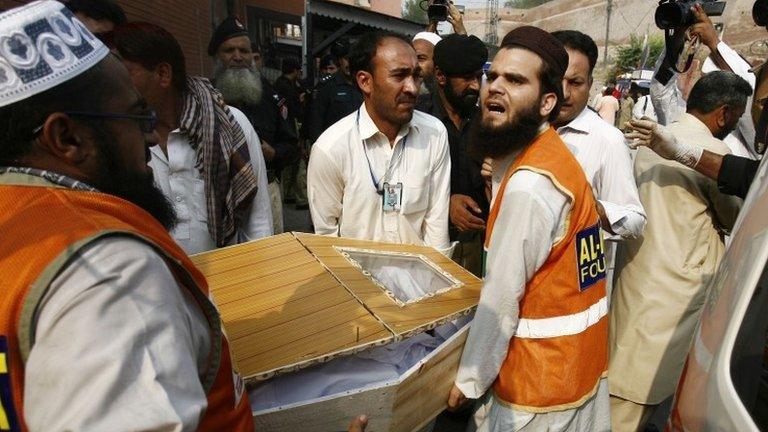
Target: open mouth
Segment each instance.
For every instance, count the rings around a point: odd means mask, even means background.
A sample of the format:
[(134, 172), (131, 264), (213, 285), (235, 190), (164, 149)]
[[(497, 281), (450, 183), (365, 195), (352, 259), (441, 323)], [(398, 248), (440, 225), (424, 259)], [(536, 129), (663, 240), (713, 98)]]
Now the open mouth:
[(486, 108), (489, 112), (494, 113), (503, 113), (506, 111), (505, 107), (501, 104), (497, 102), (490, 101), (486, 103)]

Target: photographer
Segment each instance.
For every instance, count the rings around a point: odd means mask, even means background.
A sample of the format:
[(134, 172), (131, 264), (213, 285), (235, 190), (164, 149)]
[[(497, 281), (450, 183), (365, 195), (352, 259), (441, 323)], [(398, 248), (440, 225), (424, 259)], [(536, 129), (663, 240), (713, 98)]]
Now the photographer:
[(437, 33), (437, 26), (440, 21), (448, 21), (452, 26), (455, 34), (467, 36), (467, 33), (463, 23), (462, 13), (453, 3), (447, 0), (431, 0), (427, 11), (430, 22), (425, 31), (416, 34), (412, 41), (412, 45), (416, 52), (418, 61), (421, 68), (423, 81), (419, 93), (416, 109), (425, 112), (430, 112), (435, 109), (433, 96), (437, 94), (437, 85), (434, 75), (434, 48), (442, 38)]
[[(717, 181), (719, 190), (724, 193), (745, 198), (761, 162), (733, 154), (723, 156), (704, 150), (696, 144), (676, 140), (662, 125), (647, 119), (630, 122), (633, 129), (625, 135), (631, 147), (646, 146), (664, 158), (677, 161)], [(760, 154), (765, 152), (768, 121), (768, 112), (764, 112), (764, 101), (768, 96), (768, 75), (764, 64), (756, 69), (758, 75), (756, 89), (751, 108), (751, 113), (756, 131), (754, 143), (750, 150)], [(768, 3), (759, 0), (754, 3), (753, 16), (755, 24), (761, 27), (768, 27)]]
[[(751, 66), (734, 50), (720, 40), (716, 28), (699, 3), (690, 10), (695, 23), (688, 27), (675, 28), (675, 36), (660, 58), (650, 89), (651, 99), (660, 124), (667, 125), (677, 120), (685, 113), (687, 93), (702, 74), (717, 70), (732, 71), (755, 87), (755, 77), (751, 71)], [(724, 141), (733, 154), (755, 159), (757, 154), (751, 147), (755, 134), (755, 128), (748, 112), (739, 121), (738, 126)], [(669, 50), (683, 52), (676, 61), (677, 65), (670, 63), (666, 55)], [(674, 70), (675, 65), (679, 71), (683, 66), (689, 66), (685, 73), (679, 73)], [(693, 59), (686, 64), (687, 53), (692, 55)], [(697, 48), (697, 41), (702, 45)]]
[(451, 0), (429, 0), (429, 4), (427, 12), (429, 21), (426, 31), (428, 32), (437, 33), (437, 26), (440, 21), (446, 21), (450, 23), (454, 31), (454, 33), (462, 35), (467, 35), (467, 32), (463, 22), (462, 12), (457, 8)]

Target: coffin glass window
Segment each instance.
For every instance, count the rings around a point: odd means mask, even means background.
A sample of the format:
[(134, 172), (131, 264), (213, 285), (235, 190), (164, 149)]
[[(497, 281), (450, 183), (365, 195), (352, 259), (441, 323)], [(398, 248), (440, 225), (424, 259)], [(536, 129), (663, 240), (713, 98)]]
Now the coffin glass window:
[(435, 264), (422, 255), (405, 253), (380, 251), (350, 248), (339, 248), (340, 252), (357, 267), (361, 269), (365, 275), (369, 277), (392, 298), (394, 302), (402, 305), (418, 301), (427, 297), (445, 292), (451, 289), (461, 287), (462, 283), (443, 271)]

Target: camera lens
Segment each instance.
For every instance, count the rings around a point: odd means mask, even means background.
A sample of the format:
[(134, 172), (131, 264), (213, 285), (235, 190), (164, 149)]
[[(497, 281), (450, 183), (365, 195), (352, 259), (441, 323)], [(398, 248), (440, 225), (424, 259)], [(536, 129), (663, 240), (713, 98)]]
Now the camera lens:
[(680, 3), (673, 2), (671, 3), (666, 3), (661, 5), (656, 9), (655, 16), (655, 20), (658, 27), (662, 29), (670, 29), (680, 27), (685, 24), (686, 11)]
[(755, 24), (759, 26), (764, 27), (768, 25), (768, 0), (757, 0), (754, 4), (752, 13)]

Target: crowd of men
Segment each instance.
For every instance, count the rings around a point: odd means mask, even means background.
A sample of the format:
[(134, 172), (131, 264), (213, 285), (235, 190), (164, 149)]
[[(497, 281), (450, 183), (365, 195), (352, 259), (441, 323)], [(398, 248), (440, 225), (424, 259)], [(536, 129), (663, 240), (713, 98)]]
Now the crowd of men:
[[(227, 341), (205, 280), (188, 255), (282, 233), (284, 202), (309, 209), (315, 234), (434, 247), (483, 279), (482, 292), (447, 406), (458, 411), (472, 399), (471, 431), (643, 431), (658, 406), (674, 394), (711, 279), (765, 146), (762, 102), (767, 80), (717, 37), (713, 24), (697, 5), (694, 11), (697, 22), (684, 44), (706, 48), (694, 79), (676, 71), (665, 56), (650, 84), (630, 88), (631, 104), (622, 109), (610, 87), (590, 103), (598, 54), (596, 43), (583, 32), (522, 26), (507, 33), (493, 59), (483, 41), (466, 34), (458, 10), (448, 5), (455, 33), (441, 38), (432, 27), (410, 39), (386, 32), (364, 33), (351, 44), (340, 40), (318, 63), (324, 74), (313, 92), (301, 83), (301, 63), (284, 58), (280, 77), (272, 84), (261, 72), (260, 51), (239, 19), (229, 16), (215, 29), (207, 49), (215, 68), (211, 79), (188, 75), (182, 48), (172, 34), (157, 24), (128, 21), (119, 6), (107, 0), (71, 0), (67, 5), (45, 0), (0, 14), (0, 193), (0, 278), (4, 279), (0, 310), (0, 425), (15, 430), (253, 430), (248, 395), (230, 361)], [(364, 430), (367, 418), (351, 419), (350, 431)]]

